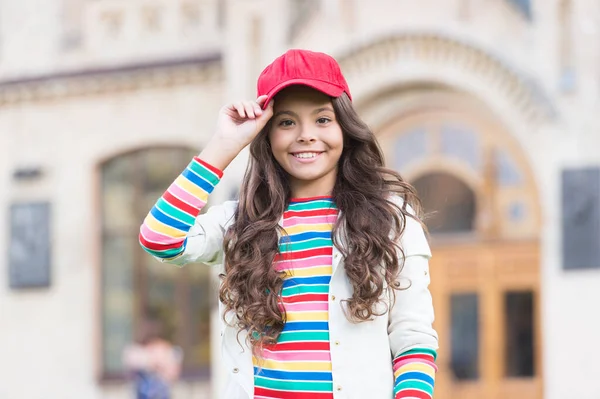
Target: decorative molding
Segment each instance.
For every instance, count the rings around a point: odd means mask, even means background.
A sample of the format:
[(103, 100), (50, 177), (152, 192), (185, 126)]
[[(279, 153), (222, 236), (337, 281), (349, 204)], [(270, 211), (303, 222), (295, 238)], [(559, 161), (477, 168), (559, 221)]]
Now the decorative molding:
[(396, 69), (411, 62), (438, 67), (442, 70), (450, 67), (468, 75), (471, 80), (481, 82), (498, 95), (503, 96), (530, 121), (546, 120), (551, 121), (557, 117), (557, 110), (546, 93), (537, 81), (487, 50), (483, 49), (472, 43), (443, 34), (434, 32), (406, 32), (365, 44), (351, 50), (337, 58), (348, 80), (360, 81), (362, 77)]
[(44, 75), (12, 80), (0, 81), (0, 106), (12, 105), (23, 102), (47, 101), (71, 97), (98, 95), (152, 88), (168, 87), (209, 82), (222, 82), (224, 78), (221, 53), (217, 53), (208, 55), (141, 64), (134, 64), (115, 67), (90, 69)]

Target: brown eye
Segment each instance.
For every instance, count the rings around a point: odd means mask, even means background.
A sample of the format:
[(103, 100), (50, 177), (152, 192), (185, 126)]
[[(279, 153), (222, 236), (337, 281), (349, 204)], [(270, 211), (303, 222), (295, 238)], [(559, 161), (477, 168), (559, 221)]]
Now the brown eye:
[(317, 123), (321, 124), (325, 124), (331, 121), (330, 119), (325, 117), (322, 117), (317, 120)]
[(289, 120), (283, 120), (279, 122), (278, 126), (287, 127), (292, 126), (294, 122), (288, 119)]

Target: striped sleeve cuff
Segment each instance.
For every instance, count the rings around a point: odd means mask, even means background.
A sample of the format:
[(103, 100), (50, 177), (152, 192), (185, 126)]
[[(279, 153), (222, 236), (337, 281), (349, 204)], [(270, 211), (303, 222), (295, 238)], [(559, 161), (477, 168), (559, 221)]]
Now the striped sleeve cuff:
[(223, 176), (223, 172), (202, 160), (196, 156), (152, 208), (140, 228), (139, 240), (143, 249), (152, 255), (164, 259), (171, 259), (183, 253), (185, 249), (187, 233), (194, 224), (196, 218), (207, 202), (208, 197)]
[(405, 352), (395, 357), (393, 361), (393, 366), (395, 382), (394, 391), (394, 399), (412, 398), (421, 399), (432, 399), (433, 395), (435, 376), (437, 369), (435, 362), (437, 354), (435, 350), (417, 348)]

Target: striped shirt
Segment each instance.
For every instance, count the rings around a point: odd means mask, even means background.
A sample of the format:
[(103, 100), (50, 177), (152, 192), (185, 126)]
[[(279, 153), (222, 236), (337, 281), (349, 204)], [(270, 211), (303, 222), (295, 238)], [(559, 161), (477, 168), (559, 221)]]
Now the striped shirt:
[[(275, 261), (274, 267), (286, 273), (283, 291), (283, 303), (288, 319), (276, 347), (264, 350), (264, 362), (255, 367), (255, 398), (332, 398), (332, 384), (331, 361), (329, 353), (328, 292), (332, 266), (331, 258), (332, 254), (331, 229), (337, 217), (337, 210), (329, 198), (314, 198), (309, 200), (293, 201), (284, 215), (284, 227), (288, 234), (281, 239), (280, 246), (281, 254)], [(143, 250), (160, 259), (174, 259), (185, 251), (188, 233), (222, 176), (222, 171), (196, 157), (158, 200), (145, 219), (140, 228), (139, 240)], [(437, 369), (435, 362), (436, 353), (432, 350), (416, 348), (393, 357), (395, 399), (410, 398), (429, 399), (433, 397), (434, 376)]]
[(332, 269), (332, 231), (338, 212), (330, 196), (312, 198), (292, 200), (283, 216), (283, 227), (287, 234), (280, 238), (279, 253), (275, 260), (274, 268), (285, 274), (281, 298), (281, 304), (286, 314), (286, 322), (277, 344), (264, 349), (261, 360), (254, 358), (255, 382), (255, 399), (270, 399), (274, 398), (289, 399), (333, 399), (333, 384), (329, 337), (328, 308), (328, 295)]
[(400, 354), (394, 358), (393, 363), (394, 377), (395, 381), (394, 388), (394, 399), (401, 399), (406, 398), (429, 399), (433, 398), (435, 373), (437, 372), (437, 366), (435, 365), (436, 351), (429, 349), (413, 349)]
[(184, 171), (171, 185), (150, 211), (140, 229), (139, 240), (141, 245), (148, 253), (159, 258), (166, 259), (174, 258), (184, 252), (186, 245), (186, 235), (193, 225), (202, 208), (206, 205), (208, 197), (222, 176), (222, 171), (195, 157)]

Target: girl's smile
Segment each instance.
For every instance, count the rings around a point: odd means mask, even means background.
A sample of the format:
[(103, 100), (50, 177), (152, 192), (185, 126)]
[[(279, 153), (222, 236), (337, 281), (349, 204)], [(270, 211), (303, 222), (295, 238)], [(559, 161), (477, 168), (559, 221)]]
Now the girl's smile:
[(315, 162), (324, 151), (307, 151), (303, 152), (297, 152), (289, 154), (291, 155), (299, 162), (304, 163), (308, 163)]

